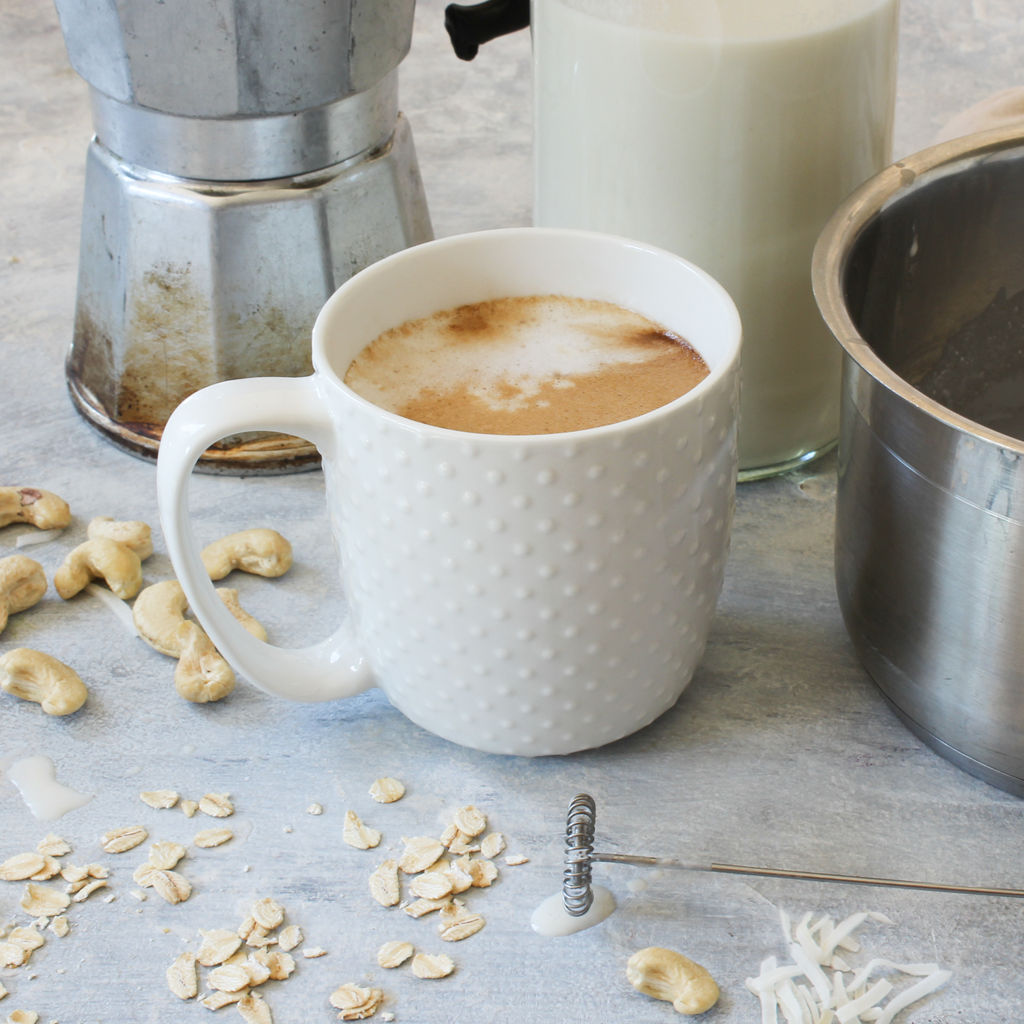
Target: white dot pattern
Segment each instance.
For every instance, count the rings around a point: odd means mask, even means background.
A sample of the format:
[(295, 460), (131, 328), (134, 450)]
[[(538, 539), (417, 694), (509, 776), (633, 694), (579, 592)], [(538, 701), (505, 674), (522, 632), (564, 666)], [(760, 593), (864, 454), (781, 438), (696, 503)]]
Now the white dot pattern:
[(633, 421), (613, 431), (573, 440), (463, 439), (453, 433), (395, 421), (335, 394), (330, 403), (340, 413), (338, 456), (324, 464), (332, 522), (354, 623), (379, 683), (396, 707), (417, 723), (449, 740), (493, 752), (535, 755), (567, 753), (616, 740), (650, 723), (678, 699), (700, 659), (722, 582), (734, 502), (736, 391), (733, 380), (721, 388), (649, 422)]

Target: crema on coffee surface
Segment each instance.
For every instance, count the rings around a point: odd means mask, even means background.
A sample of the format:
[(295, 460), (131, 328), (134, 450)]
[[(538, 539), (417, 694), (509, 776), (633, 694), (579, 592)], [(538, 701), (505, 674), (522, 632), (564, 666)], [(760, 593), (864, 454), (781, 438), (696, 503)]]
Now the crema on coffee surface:
[(705, 361), (685, 340), (639, 313), (602, 301), (548, 295), (494, 299), (442, 311), (389, 329), (364, 348), (350, 366), (343, 380), (353, 391), (381, 408), (423, 423), (468, 432), (519, 435), (567, 432), (609, 424), (635, 417), (667, 404), (689, 391), (709, 374)]

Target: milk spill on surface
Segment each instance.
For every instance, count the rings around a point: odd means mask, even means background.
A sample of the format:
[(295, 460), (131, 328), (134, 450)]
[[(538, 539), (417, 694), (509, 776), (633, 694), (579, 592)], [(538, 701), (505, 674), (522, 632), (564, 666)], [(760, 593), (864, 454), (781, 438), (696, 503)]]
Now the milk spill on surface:
[(601, 923), (613, 913), (616, 907), (615, 901), (610, 891), (599, 885), (592, 885), (593, 903), (586, 913), (579, 917), (573, 917), (564, 909), (563, 894), (559, 892), (547, 898), (536, 908), (531, 917), (531, 925), (534, 931), (546, 937), (559, 937), (569, 935)]
[(778, 464), (833, 440), (838, 432), (840, 352), (818, 313), (811, 290), (810, 263), (816, 238), (838, 204), (859, 184), (889, 163), (895, 91), (897, 0), (535, 0), (533, 26), (535, 81), (535, 224), (605, 231), (658, 245), (693, 261), (722, 283), (737, 304), (744, 330), (739, 442), (741, 469)]
[(495, 434), (538, 434), (578, 430), (634, 418), (677, 399), (705, 378), (709, 370), (701, 357), (683, 339), (638, 313), (606, 302), (553, 295), (500, 298), (440, 311), (428, 317), (407, 322), (382, 334), (361, 352), (346, 371), (345, 382), (355, 392), (380, 407), (418, 421), (452, 429)]
[(8, 777), (18, 789), (34, 817), (44, 821), (55, 821), (70, 811), (85, 805), (93, 798), (92, 794), (85, 794), (57, 781), (54, 761), (45, 755), (34, 755), (16, 762), (7, 772)]

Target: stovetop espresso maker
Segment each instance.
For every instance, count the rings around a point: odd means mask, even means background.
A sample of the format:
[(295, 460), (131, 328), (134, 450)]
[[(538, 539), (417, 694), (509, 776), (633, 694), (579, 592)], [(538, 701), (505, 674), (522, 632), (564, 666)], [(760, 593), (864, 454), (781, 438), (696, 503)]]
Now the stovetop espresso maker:
[[(310, 331), (317, 312), (333, 291), (358, 270), (393, 252), (433, 237), (409, 126), (398, 110), (397, 66), (410, 48), (414, 0), (318, 0), (317, 4), (261, 0), (55, 0), (71, 64), (89, 84), (95, 134), (88, 151), (74, 339), (67, 361), (68, 384), (76, 407), (108, 440), (138, 456), (155, 458), (163, 425), (180, 400), (210, 383), (239, 377), (310, 374)], [(314, 446), (298, 438), (248, 434), (225, 439), (209, 451), (199, 467), (213, 473), (288, 472), (320, 464)]]

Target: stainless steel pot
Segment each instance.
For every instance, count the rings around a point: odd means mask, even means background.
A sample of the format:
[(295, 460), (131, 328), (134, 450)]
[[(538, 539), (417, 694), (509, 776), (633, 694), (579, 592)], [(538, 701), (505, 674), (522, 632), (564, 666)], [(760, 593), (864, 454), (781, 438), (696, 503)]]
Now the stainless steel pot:
[(867, 182), (840, 207), (822, 234), (814, 254), (813, 285), (822, 314), (845, 351), (844, 362), (835, 551), (837, 590), (845, 622), (862, 662), (896, 712), (917, 736), (953, 763), (1000, 788), (1024, 797), (1024, 440), (1024, 290), (1024, 129), (995, 130), (945, 143), (898, 162)]

